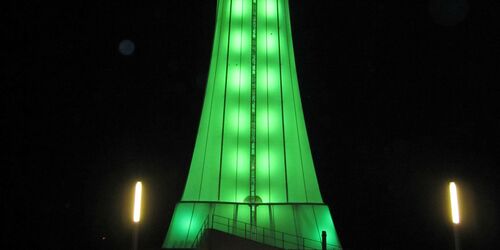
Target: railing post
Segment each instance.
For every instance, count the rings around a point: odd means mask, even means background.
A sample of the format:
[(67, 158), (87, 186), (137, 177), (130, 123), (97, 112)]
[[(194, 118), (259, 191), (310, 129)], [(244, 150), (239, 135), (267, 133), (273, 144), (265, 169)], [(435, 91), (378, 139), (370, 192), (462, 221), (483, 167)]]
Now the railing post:
[(227, 225), (228, 229), (227, 233), (231, 232), (230, 231), (230, 220), (231, 219), (227, 218)]
[(322, 246), (322, 250), (326, 250), (326, 245), (327, 247), (326, 242), (326, 238), (327, 236), (326, 231), (322, 231), (322, 243), (321, 241)]
[(285, 248), (284, 243), (284, 232), (282, 232), (282, 248), (284, 249)]

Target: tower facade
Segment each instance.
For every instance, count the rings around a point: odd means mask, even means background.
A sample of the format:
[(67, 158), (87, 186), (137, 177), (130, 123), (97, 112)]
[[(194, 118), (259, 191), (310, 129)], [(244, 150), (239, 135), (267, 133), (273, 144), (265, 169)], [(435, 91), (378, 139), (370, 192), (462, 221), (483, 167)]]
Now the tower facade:
[(341, 248), (328, 207), (324, 204), (320, 193), (308, 140), (298, 85), (292, 41), (288, 0), (218, 0), (215, 33), (210, 67), (200, 124), (186, 186), (181, 200), (177, 205), (163, 247), (168, 248), (190, 248), (195, 246), (204, 228), (212, 228), (279, 247), (290, 248), (310, 247), (321, 248), (322, 231), (326, 230), (328, 249)]

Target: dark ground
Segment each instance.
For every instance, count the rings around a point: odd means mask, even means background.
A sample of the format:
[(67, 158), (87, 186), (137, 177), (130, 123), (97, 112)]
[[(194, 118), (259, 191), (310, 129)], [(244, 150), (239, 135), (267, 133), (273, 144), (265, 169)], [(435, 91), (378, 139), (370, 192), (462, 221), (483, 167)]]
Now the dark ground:
[[(4, 39), (8, 43), (2, 47), (1, 113), (3, 150), (2, 209), (7, 212), (3, 223), (8, 232), (3, 243), (5, 249), (128, 249), (131, 240), (130, 209), (134, 180), (143, 179), (145, 191), (141, 246), (158, 247), (163, 241), (175, 203), (179, 200), (184, 186), (199, 120), (210, 56), (216, 1), (171, 0), (141, 5), (118, 1), (49, 3), (44, 1), (18, 2), (2, 7)], [(461, 229), (462, 249), (496, 249), (498, 228), (500, 128), (499, 43), (500, 4), (496, 2), (453, 0), (409, 1), (291, 1), (291, 13), (299, 80), (312, 151), (324, 200), (330, 207), (341, 241), (346, 249), (452, 249), (452, 238), (447, 199), (447, 181), (454, 180), (458, 182), (463, 214)], [(131, 39), (137, 48), (132, 56), (119, 54), (118, 45), (122, 39)]]

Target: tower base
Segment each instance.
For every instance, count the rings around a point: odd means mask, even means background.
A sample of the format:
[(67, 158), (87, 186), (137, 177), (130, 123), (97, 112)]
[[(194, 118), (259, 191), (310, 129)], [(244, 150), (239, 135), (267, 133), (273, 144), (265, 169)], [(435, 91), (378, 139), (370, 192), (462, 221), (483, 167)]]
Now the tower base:
[(250, 221), (250, 203), (202, 202), (179, 202), (175, 209), (167, 235), (162, 248), (195, 248), (201, 240), (205, 229), (213, 229), (271, 246), (287, 249), (321, 249), (321, 235), (324, 230), (327, 235), (327, 249), (341, 249), (340, 243), (338, 239), (328, 205), (316, 203), (263, 203), (255, 204), (257, 209), (256, 224), (252, 225)]

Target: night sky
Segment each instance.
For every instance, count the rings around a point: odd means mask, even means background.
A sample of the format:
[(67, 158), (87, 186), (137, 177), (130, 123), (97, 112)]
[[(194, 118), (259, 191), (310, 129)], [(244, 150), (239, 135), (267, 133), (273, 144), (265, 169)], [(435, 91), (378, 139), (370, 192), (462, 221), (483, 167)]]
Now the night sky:
[[(21, 1), (2, 7), (3, 29), (1, 84), (2, 169), (2, 210), (8, 212), (2, 220), (6, 239), (0, 243), (4, 249), (128, 249), (131, 244), (131, 199), (135, 180), (143, 180), (145, 193), (140, 245), (146, 249), (160, 249), (176, 202), (180, 200), (187, 175), (201, 111), (212, 46), (216, 0), (169, 0), (153, 3), (133, 4), (126, 1), (67, 1), (61, 4), (42, 1)], [(498, 224), (500, 164), (500, 4), (496, 2), (456, 0), (404, 1), (306, 1), (290, 0), (295, 53), (305, 118), (323, 200), (329, 205), (341, 241), (345, 249), (453, 249), (453, 237), (448, 205), (447, 182), (454, 179), (458, 184), (463, 213), (460, 234), (463, 249), (494, 249), (500, 229)], [(127, 39), (136, 44), (132, 55), (125, 55), (119, 51), (120, 42)]]

